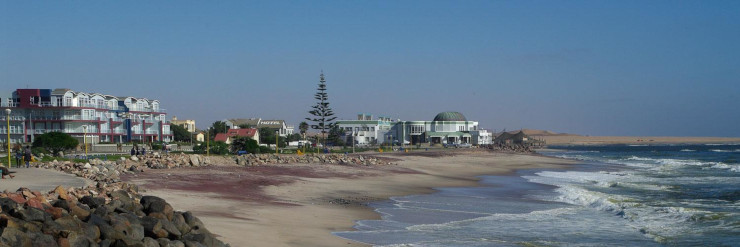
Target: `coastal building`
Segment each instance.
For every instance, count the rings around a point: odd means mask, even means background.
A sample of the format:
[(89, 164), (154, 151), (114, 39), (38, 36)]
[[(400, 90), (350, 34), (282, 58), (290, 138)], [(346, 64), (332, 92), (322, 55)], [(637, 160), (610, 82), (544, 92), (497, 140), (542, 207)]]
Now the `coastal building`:
[(237, 129), (241, 126), (246, 126), (250, 128), (258, 128), (256, 129), (266, 128), (270, 129), (274, 131), (278, 131), (280, 136), (284, 137), (293, 134), (294, 130), (294, 126), (286, 124), (285, 120), (264, 120), (260, 118), (249, 118), (247, 119), (227, 119), (221, 120), (231, 129)]
[[(165, 109), (160, 108), (160, 101), (143, 98), (127, 97), (119, 97), (95, 93), (78, 92), (67, 89), (18, 89), (13, 92), (0, 96), (0, 107), (3, 111), (2, 120), (10, 119), (10, 129), (3, 125), (0, 130), (2, 140), (7, 139), (7, 133), (10, 132), (10, 143), (28, 143), (33, 142), (36, 135), (52, 132), (61, 132), (69, 134), (80, 141), (89, 143), (108, 142), (120, 143), (134, 141), (148, 142), (163, 141), (171, 141), (170, 123), (167, 122)], [(4, 113), (6, 109), (11, 110), (10, 116)]]
[(171, 125), (179, 125), (183, 127), (186, 130), (191, 133), (194, 133), (196, 130), (196, 125), (195, 120), (178, 120), (176, 116), (173, 116), (170, 122)]
[(254, 128), (248, 128), (244, 129), (228, 129), (226, 133), (220, 133), (215, 136), (214, 141), (221, 141), (227, 144), (231, 144), (235, 138), (242, 137), (249, 138), (255, 140), (259, 145), (259, 131)]
[(195, 134), (195, 140), (198, 142), (204, 142), (205, 140), (205, 133), (203, 132), (197, 132), (199, 133)]
[(520, 145), (539, 146), (544, 145), (544, 141), (532, 138), (524, 133), (524, 131), (520, 131), (516, 133), (504, 132), (502, 133), (494, 139), (494, 143), (500, 145)]
[(389, 134), (393, 125), (393, 123), (390, 118), (382, 117), (377, 119), (373, 119), (372, 115), (366, 114), (358, 114), (357, 120), (338, 120), (336, 123), (340, 129), (344, 130), (344, 134), (343, 138), (347, 144), (353, 142), (358, 145), (371, 145), (387, 143)]
[(493, 133), (489, 132), (488, 131), (488, 130), (483, 129), (480, 129), (476, 130), (470, 131), (471, 137), (472, 135), (472, 141), (473, 139), (472, 145), (488, 145), (493, 144)]
[(393, 121), (389, 118), (381, 118), (373, 120), (371, 115), (363, 114), (358, 114), (357, 120), (339, 120), (335, 123), (344, 131), (344, 137), (350, 144), (354, 135), (356, 144), (378, 144), (389, 143), (406, 145), (407, 144), (415, 145), (424, 143), (432, 145), (473, 144), (479, 145), (490, 142), (492, 135), (486, 131), (478, 130), (478, 121), (468, 121), (463, 114), (456, 112), (443, 112), (436, 115), (432, 121)]

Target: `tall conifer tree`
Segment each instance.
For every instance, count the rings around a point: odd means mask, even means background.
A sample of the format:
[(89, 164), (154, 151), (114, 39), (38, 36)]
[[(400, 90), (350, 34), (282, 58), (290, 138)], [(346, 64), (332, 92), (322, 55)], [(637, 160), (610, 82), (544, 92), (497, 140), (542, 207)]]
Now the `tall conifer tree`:
[(313, 110), (308, 112), (315, 117), (311, 118), (306, 118), (306, 120), (316, 123), (311, 125), (311, 128), (319, 130), (322, 134), (322, 136), (324, 147), (326, 147), (326, 138), (324, 138), (325, 134), (336, 124), (332, 122), (337, 118), (333, 117), (334, 113), (329, 106), (327, 90), (324, 76), (323, 71), (320, 75), (320, 82), (318, 85), (317, 91), (314, 96), (317, 101), (316, 105), (312, 106)]

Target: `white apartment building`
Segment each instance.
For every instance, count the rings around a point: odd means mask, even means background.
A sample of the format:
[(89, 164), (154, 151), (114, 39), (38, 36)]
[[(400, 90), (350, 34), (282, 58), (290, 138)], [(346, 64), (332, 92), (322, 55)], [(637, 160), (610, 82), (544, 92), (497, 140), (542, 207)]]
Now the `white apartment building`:
[[(118, 143), (134, 141), (148, 142), (173, 140), (168, 121), (167, 123), (165, 110), (160, 108), (160, 101), (142, 98), (128, 97), (118, 97), (96, 93), (77, 92), (67, 89), (18, 89), (10, 94), (0, 95), (0, 108), (2, 108), (2, 120), (10, 119), (10, 129), (4, 125), (0, 126), (1, 139), (6, 139), (9, 130), (11, 143), (26, 143), (33, 142), (35, 136), (50, 132), (60, 132), (67, 133), (82, 142), (94, 143), (103, 142), (113, 142)], [(10, 115), (6, 114), (6, 110), (10, 110)]]

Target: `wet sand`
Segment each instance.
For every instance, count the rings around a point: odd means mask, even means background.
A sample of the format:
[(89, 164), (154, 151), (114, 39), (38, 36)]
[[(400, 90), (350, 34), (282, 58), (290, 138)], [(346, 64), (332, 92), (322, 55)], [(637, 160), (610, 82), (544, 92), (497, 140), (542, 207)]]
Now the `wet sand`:
[(177, 210), (194, 212), (221, 239), (233, 246), (366, 246), (364, 244), (336, 237), (330, 232), (350, 230), (357, 219), (376, 219), (380, 217), (370, 208), (365, 206), (367, 202), (383, 200), (393, 196), (429, 193), (434, 192), (433, 187), (476, 186), (480, 175), (506, 174), (518, 169), (565, 167), (573, 162), (565, 160), (532, 155), (493, 153), (484, 151), (432, 152), (396, 153), (379, 156), (393, 161), (396, 165), (360, 166), (317, 164), (292, 164), (251, 167), (223, 166), (161, 170), (151, 170), (135, 175), (123, 176), (124, 180), (141, 185), (144, 193), (164, 198)]

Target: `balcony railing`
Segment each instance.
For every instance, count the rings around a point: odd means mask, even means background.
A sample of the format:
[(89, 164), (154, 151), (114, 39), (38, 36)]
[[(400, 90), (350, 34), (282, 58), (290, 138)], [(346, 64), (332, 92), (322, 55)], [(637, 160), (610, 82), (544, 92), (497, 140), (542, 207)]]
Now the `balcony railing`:
[[(11, 129), (10, 134), (24, 134), (23, 130), (12, 130)], [(8, 132), (6, 129), (5, 129), (0, 129), (0, 134), (6, 134), (7, 136)]]

